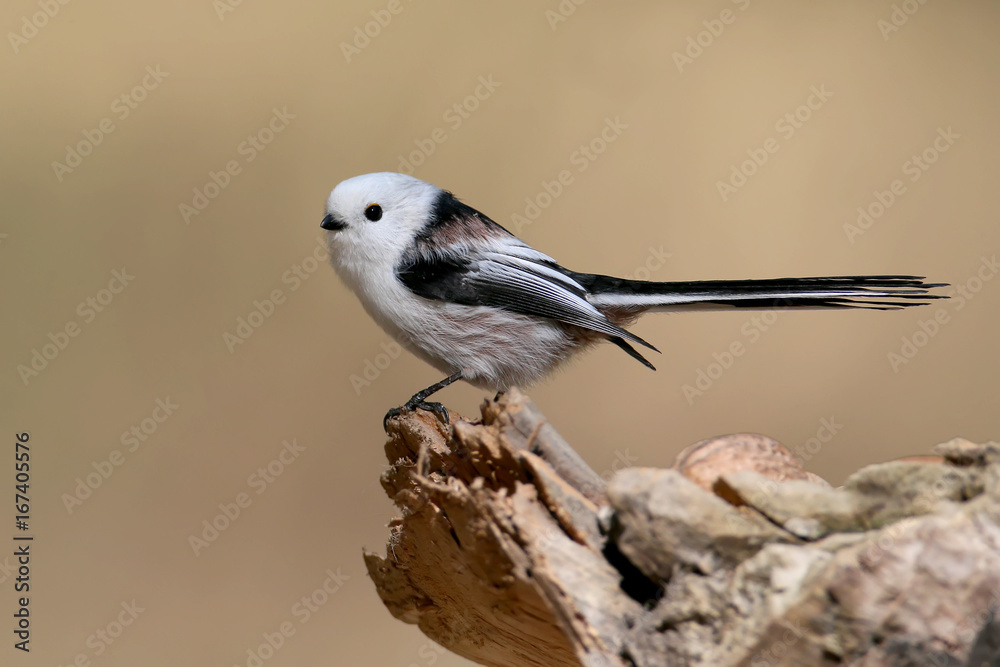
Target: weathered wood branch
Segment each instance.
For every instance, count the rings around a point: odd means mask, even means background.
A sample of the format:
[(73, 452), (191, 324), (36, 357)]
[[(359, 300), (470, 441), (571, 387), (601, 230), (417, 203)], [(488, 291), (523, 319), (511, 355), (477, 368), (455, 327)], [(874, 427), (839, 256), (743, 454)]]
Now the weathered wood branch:
[(390, 421), (383, 486), (403, 514), (392, 523), (386, 555), (365, 554), (369, 572), (388, 611), (454, 652), (487, 666), (594, 666), (925, 665), (974, 666), (1000, 664), (1000, 462), (1000, 445), (954, 440), (937, 447), (938, 455), (867, 466), (836, 490), (807, 471), (780, 444), (755, 434), (730, 436), (692, 445), (670, 469), (631, 468), (619, 471), (604, 485), (522, 394), (514, 391), (483, 406), (481, 422), (455, 420), (447, 427), (430, 414), (417, 412)]

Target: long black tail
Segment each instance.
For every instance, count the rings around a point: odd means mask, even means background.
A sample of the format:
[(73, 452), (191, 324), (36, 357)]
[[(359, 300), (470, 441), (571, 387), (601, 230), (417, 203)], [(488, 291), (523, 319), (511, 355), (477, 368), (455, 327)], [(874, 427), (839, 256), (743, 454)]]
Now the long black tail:
[(789, 278), (757, 280), (732, 280), (677, 282), (646, 282), (588, 274), (572, 274), (589, 291), (588, 300), (598, 308), (606, 307), (665, 310), (745, 308), (862, 308), (888, 310), (928, 304), (931, 300), (948, 297), (929, 293), (931, 289), (947, 287), (948, 283), (927, 283), (920, 276), (894, 275)]

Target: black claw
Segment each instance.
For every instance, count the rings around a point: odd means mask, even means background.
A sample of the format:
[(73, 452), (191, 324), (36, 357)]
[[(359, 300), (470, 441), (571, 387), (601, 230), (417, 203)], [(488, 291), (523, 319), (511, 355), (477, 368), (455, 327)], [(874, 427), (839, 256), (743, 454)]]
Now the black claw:
[(389, 420), (398, 416), (403, 412), (403, 407), (397, 407), (389, 410), (385, 415), (383, 421), (383, 430), (388, 431), (387, 427)]
[(410, 401), (400, 407), (390, 409), (386, 414), (383, 420), (383, 429), (387, 430), (388, 421), (406, 412), (412, 412), (416, 410), (425, 410), (435, 413), (444, 424), (448, 426), (449, 420), (449, 414), (446, 408), (443, 404), (435, 402), (426, 402), (422, 401), (414, 402)]
[(443, 380), (413, 395), (407, 403), (400, 407), (389, 410), (386, 414), (383, 421), (383, 427), (387, 430), (388, 421), (404, 412), (411, 412), (418, 409), (434, 412), (443, 422), (447, 426), (449, 422), (449, 415), (447, 409), (440, 403), (424, 401), (427, 397), (462, 378), (462, 372), (457, 372)]
[(421, 402), (415, 406), (418, 409), (430, 411), (437, 415), (444, 425), (448, 425), (449, 421), (449, 414), (447, 409), (443, 404), (436, 402)]

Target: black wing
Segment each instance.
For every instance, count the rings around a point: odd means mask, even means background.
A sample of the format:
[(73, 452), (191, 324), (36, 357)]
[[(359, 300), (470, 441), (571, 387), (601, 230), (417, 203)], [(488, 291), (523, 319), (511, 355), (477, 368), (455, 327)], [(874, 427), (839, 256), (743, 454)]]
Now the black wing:
[(605, 315), (587, 300), (585, 288), (567, 274), (551, 259), (525, 245), (513, 237), (492, 240), (484, 245), (490, 250), (475, 252), (448, 252), (424, 253), (406, 258), (397, 271), (397, 276), (413, 293), (425, 298), (470, 306), (489, 306), (524, 315), (540, 317), (573, 325), (639, 344), (655, 350), (649, 343), (609, 321)]

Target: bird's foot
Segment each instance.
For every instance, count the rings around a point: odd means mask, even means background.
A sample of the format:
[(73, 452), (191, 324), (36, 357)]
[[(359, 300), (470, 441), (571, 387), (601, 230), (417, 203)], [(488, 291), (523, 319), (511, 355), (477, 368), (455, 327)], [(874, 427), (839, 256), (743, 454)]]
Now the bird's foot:
[(435, 413), (446, 426), (449, 422), (449, 415), (448, 411), (444, 405), (438, 402), (414, 401), (412, 399), (402, 406), (390, 409), (386, 414), (383, 421), (384, 430), (387, 430), (388, 421), (406, 412), (411, 412), (415, 410), (425, 410)]

